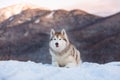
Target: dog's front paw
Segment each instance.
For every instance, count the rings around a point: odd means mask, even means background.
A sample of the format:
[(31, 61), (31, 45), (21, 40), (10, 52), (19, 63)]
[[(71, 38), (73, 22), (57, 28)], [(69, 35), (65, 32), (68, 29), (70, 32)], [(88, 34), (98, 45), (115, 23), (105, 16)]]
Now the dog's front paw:
[(77, 66), (75, 63), (69, 63), (64, 67), (69, 68)]
[(53, 67), (54, 66), (59, 67), (58, 63), (56, 62), (52, 62)]

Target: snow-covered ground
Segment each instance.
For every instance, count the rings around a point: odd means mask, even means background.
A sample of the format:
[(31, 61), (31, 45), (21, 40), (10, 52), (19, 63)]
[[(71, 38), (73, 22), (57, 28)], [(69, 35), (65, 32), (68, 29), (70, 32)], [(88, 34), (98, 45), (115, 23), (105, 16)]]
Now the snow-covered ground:
[(105, 64), (90, 63), (86, 62), (82, 63), (80, 66), (72, 68), (63, 68), (55, 67), (49, 64), (35, 63), (30, 61), (26, 62), (14, 61), (0, 61), (0, 80), (120, 80), (120, 62), (113, 62)]

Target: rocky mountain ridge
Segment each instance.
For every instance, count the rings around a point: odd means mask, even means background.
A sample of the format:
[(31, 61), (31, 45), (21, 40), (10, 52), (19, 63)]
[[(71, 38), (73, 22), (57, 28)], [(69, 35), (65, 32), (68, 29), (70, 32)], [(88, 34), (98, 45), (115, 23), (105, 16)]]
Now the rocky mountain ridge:
[(24, 10), (31, 9), (37, 9), (35, 8), (40, 9), (48, 10), (46, 8), (42, 8), (42, 7), (31, 4), (25, 3), (19, 3), (21, 4), (17, 4), (11, 5), (7, 7), (1, 8), (0, 11), (1, 12), (0, 15), (1, 18), (0, 21), (1, 22), (5, 20), (14, 15), (19, 14)]

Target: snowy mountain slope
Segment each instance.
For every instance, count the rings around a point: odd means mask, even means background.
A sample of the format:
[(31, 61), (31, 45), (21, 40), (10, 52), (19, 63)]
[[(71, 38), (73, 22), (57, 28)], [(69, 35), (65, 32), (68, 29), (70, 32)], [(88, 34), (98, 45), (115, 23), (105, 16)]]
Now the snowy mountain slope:
[(105, 64), (90, 63), (86, 62), (82, 63), (83, 64), (79, 66), (74, 68), (61, 68), (52, 66), (48, 64), (36, 63), (30, 61), (26, 62), (12, 61), (0, 61), (0, 80), (120, 80), (120, 62), (113, 62)]

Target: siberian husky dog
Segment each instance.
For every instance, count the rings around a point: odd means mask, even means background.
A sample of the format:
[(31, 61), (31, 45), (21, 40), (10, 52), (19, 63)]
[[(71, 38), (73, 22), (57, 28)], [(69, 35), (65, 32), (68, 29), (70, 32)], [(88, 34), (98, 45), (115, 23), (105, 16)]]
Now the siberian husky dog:
[(80, 53), (76, 48), (75, 46), (71, 44), (69, 40), (65, 30), (64, 29), (60, 32), (55, 32), (54, 28), (53, 30), (52, 28), (50, 34), (49, 50), (52, 57), (52, 65), (60, 67), (69, 67), (67, 68), (72, 67), (74, 67), (80, 64), (81, 60), (80, 57)]
[(76, 48), (75, 46), (71, 44), (69, 40), (65, 30), (64, 29), (60, 31), (62, 32), (55, 32), (54, 28), (53, 30), (52, 28), (50, 34), (50, 39), (49, 46), (50, 46), (49, 50), (52, 57), (52, 65), (60, 67), (69, 67), (67, 68), (72, 67), (74, 67), (80, 64), (81, 60), (80, 57), (80, 53)]

